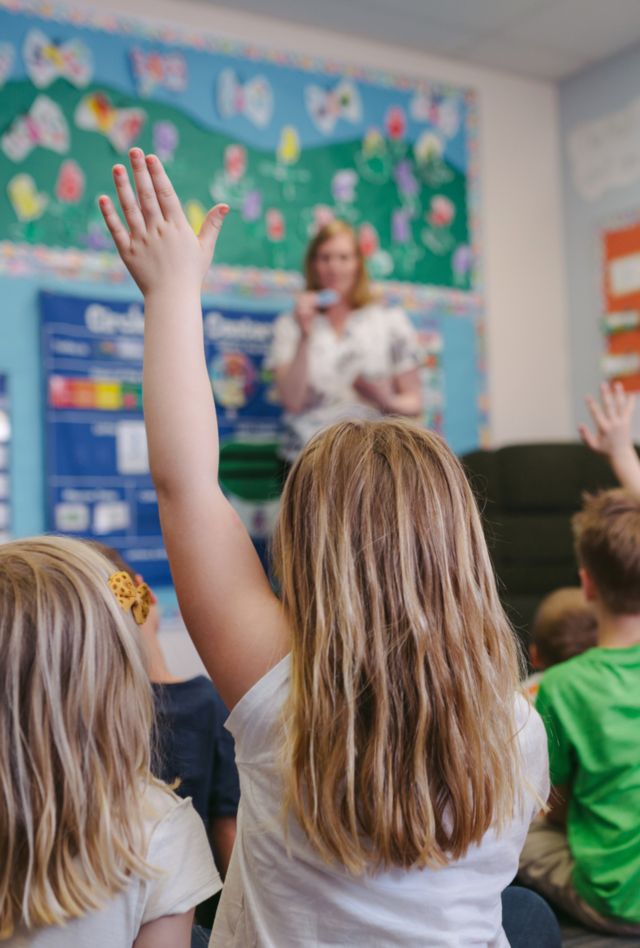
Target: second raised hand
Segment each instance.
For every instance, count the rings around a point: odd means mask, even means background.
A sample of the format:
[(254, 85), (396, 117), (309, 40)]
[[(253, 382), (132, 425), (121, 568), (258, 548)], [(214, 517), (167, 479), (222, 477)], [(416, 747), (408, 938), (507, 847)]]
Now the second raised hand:
[(129, 154), (135, 188), (135, 194), (125, 165), (114, 165), (113, 174), (119, 202), (127, 227), (124, 226), (112, 200), (106, 194), (100, 197), (99, 206), (119, 254), (143, 294), (165, 289), (169, 284), (192, 285), (199, 290), (212, 260), (218, 235), (229, 208), (227, 204), (217, 204), (207, 215), (197, 237), (186, 218), (172, 184), (159, 159), (154, 155), (145, 155), (140, 148), (132, 148)]
[(617, 455), (632, 451), (631, 423), (635, 405), (634, 396), (627, 393), (621, 383), (617, 380), (612, 387), (605, 382), (600, 385), (600, 403), (591, 396), (587, 396), (586, 403), (594, 424), (595, 432), (584, 424), (579, 425), (578, 430), (583, 442), (592, 450), (613, 459)]

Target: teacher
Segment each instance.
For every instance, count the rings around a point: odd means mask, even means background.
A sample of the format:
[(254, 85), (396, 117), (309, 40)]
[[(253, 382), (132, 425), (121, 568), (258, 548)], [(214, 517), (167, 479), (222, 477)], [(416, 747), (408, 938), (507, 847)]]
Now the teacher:
[(418, 369), (420, 358), (416, 335), (405, 312), (401, 308), (381, 306), (372, 290), (363, 255), (352, 227), (340, 220), (334, 220), (321, 228), (308, 246), (304, 266), (307, 290), (297, 295), (293, 311), (282, 315), (276, 320), (272, 345), (266, 365), (274, 370), (276, 389), (285, 411), (285, 436), (281, 453), (287, 461), (293, 461), (306, 442), (319, 430), (338, 421), (348, 419), (376, 419), (388, 414), (418, 417), (422, 409), (422, 394)]

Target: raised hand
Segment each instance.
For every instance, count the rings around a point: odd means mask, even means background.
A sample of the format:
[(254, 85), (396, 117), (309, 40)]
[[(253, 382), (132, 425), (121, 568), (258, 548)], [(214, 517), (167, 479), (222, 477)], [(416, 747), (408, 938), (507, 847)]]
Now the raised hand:
[(579, 425), (578, 431), (583, 442), (593, 451), (609, 457), (628, 449), (632, 445), (631, 430), (631, 421), (635, 406), (635, 397), (627, 393), (620, 382), (616, 382), (611, 386), (605, 382), (600, 385), (600, 403), (591, 396), (586, 396), (586, 403), (595, 427), (595, 433), (585, 424)]
[(105, 195), (100, 197), (99, 206), (118, 252), (138, 286), (145, 295), (171, 285), (186, 289), (196, 285), (199, 290), (212, 260), (217, 239), (225, 216), (230, 208), (224, 204), (216, 205), (208, 214), (203, 223), (199, 235), (195, 235), (185, 216), (172, 184), (159, 159), (154, 155), (146, 155), (140, 148), (132, 148), (129, 154), (135, 188), (135, 194), (126, 169), (122, 164), (114, 165), (113, 174), (120, 205), (127, 227), (124, 226), (111, 199)]
[(294, 316), (301, 331), (303, 337), (308, 337), (312, 331), (315, 320), (318, 315), (317, 292), (313, 291), (305, 291), (296, 295), (294, 310)]
[(617, 381), (612, 387), (605, 383), (600, 386), (600, 403), (590, 396), (585, 399), (595, 426), (595, 433), (586, 425), (580, 425), (578, 431), (584, 443), (592, 450), (607, 457), (611, 466), (621, 485), (636, 494), (640, 495), (640, 461), (633, 445), (631, 430), (631, 422), (635, 405), (635, 396), (626, 393), (621, 383)]

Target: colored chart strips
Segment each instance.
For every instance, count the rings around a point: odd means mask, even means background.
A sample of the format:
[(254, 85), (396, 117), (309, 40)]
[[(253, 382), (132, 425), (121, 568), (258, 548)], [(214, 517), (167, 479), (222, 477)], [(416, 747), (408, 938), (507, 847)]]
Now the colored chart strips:
[(142, 410), (142, 384), (102, 379), (90, 379), (79, 377), (67, 377), (59, 375), (54, 375), (49, 378), (48, 400), (51, 407), (61, 409), (78, 409), (108, 411), (124, 411), (129, 410), (137, 412)]

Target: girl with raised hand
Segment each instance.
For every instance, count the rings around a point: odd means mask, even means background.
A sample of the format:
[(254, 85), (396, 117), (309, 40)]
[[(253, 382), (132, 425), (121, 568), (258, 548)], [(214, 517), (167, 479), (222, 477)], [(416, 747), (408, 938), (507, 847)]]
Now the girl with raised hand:
[(215, 946), (474, 945), (506, 946), (499, 896), (514, 876), (529, 822), (548, 789), (546, 739), (540, 719), (517, 693), (518, 663), (515, 640), (501, 607), (475, 503), (459, 463), (438, 436), (399, 420), (342, 422), (317, 434), (299, 455), (285, 486), (273, 553), (282, 599), (275, 597), (244, 528), (219, 487), (216, 414), (204, 355), (200, 291), (227, 208), (220, 204), (210, 212), (198, 237), (191, 231), (160, 160), (135, 148), (130, 155), (137, 198), (122, 165), (113, 172), (126, 229), (108, 197), (100, 198), (105, 219), (124, 262), (145, 295), (144, 402), (151, 470), (157, 490), (164, 535), (181, 609), (192, 638), (231, 713), (227, 726), (234, 736), (242, 787), (238, 834), (211, 941)]
[(0, 545), (0, 906), (0, 942), (16, 948), (188, 948), (195, 906), (221, 888), (202, 823), (188, 800), (179, 800), (167, 785), (151, 777), (150, 744), (153, 719), (153, 703), (138, 630), (148, 607), (147, 587), (137, 587), (89, 544), (63, 537), (42, 537)]

